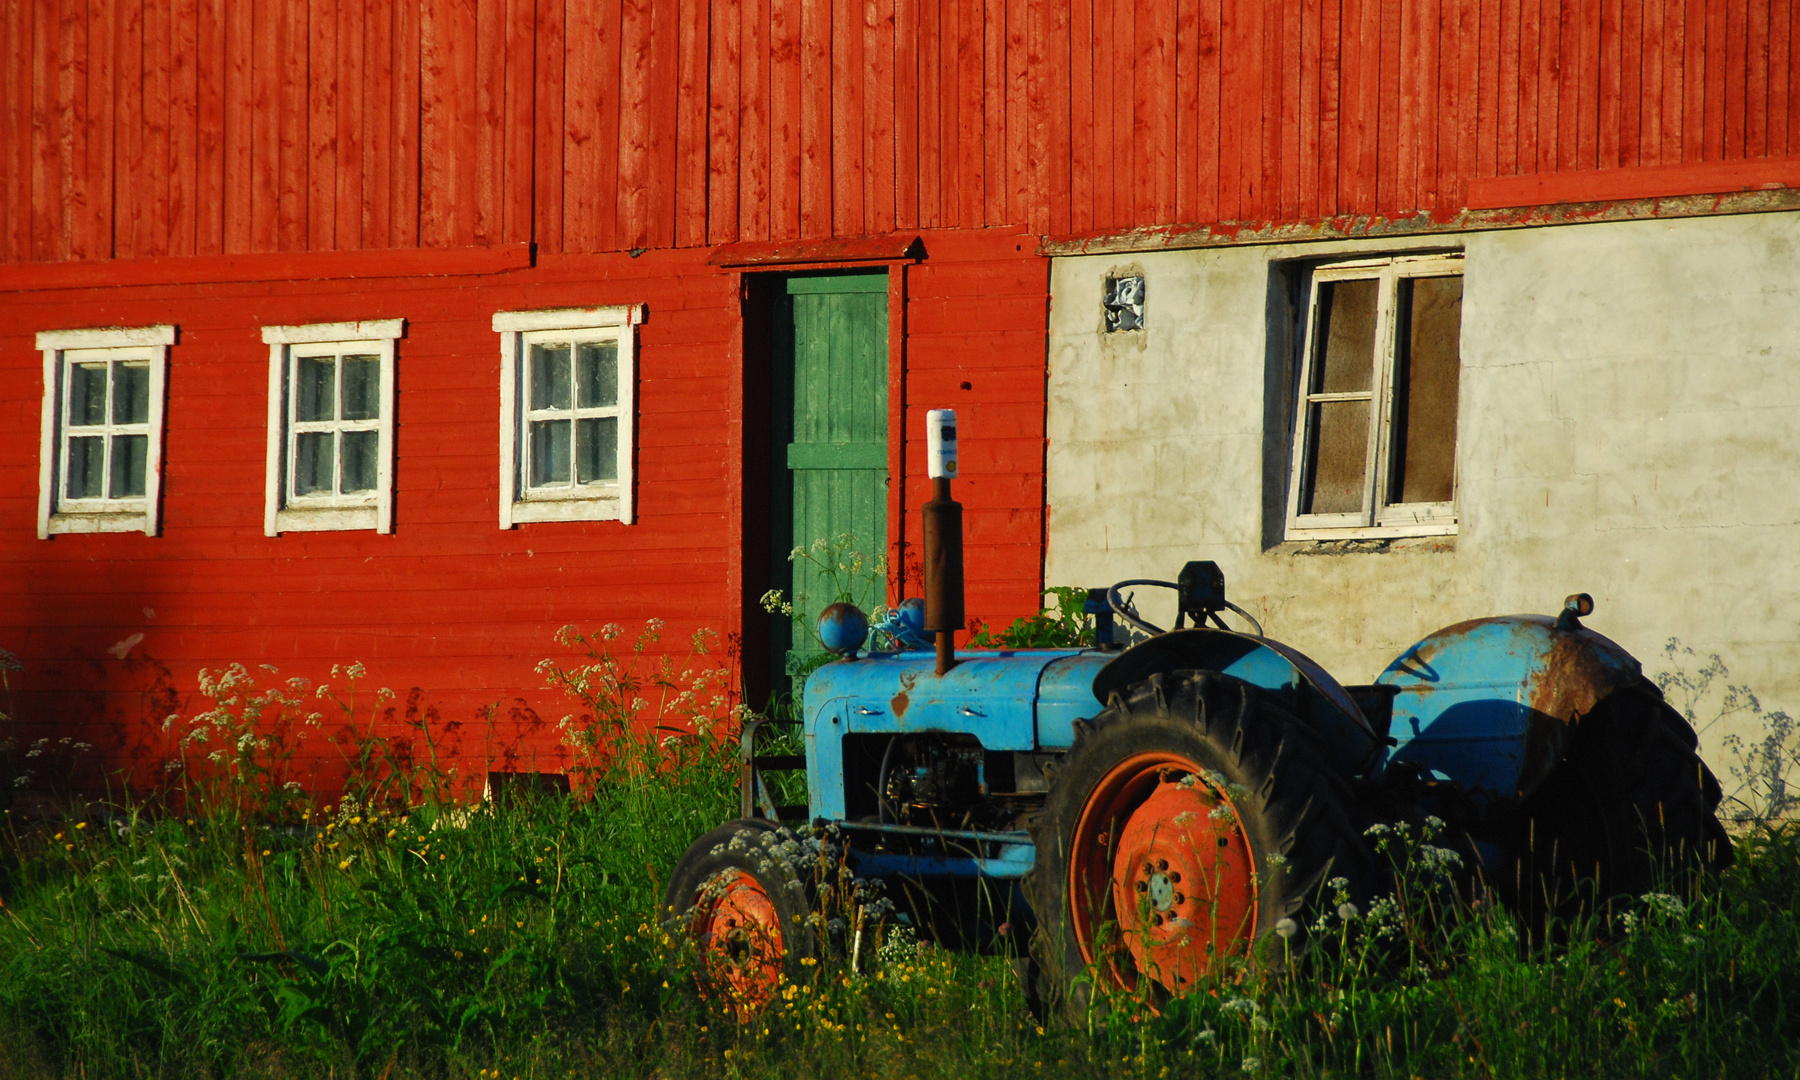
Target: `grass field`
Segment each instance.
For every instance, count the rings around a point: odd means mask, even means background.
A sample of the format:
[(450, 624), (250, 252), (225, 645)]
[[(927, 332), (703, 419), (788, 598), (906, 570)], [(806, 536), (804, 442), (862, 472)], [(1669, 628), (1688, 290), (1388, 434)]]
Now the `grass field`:
[[(1564, 932), (1558, 945), (1529, 947), (1504, 910), (1466, 904), (1433, 883), (1442, 868), (1418, 836), (1384, 838), (1408, 870), (1390, 902), (1328, 916), (1308, 954), (1231, 967), (1212, 986), (1155, 1014), (1122, 1001), (1079, 1024), (1038, 1026), (1005, 958), (957, 955), (892, 936), (853, 973), (840, 957), (813, 966), (763, 1014), (745, 1020), (697, 998), (681, 949), (654, 922), (669, 867), (695, 835), (736, 814), (735, 763), (724, 742), (667, 733), (623, 741), (591, 707), (619, 693), (600, 663), (546, 673), (585, 702), (594, 782), (581, 794), (470, 808), (456, 801), (426, 761), (397, 762), (377, 743), (365, 744), (362, 796), (317, 806), (282, 784), (280, 739), (240, 759), (216, 751), (179, 801), (171, 796), (130, 809), (74, 804), (67, 819), (4, 833), (0, 877), (0, 1077), (340, 1077), (397, 1078), (704, 1077), (1362, 1076), (1381, 1077), (1796, 1077), (1800, 1059), (1800, 832), (1765, 828), (1739, 838), (1737, 866), (1702, 894), (1643, 897)], [(215, 739), (279, 712), (242, 687), (210, 720)]]

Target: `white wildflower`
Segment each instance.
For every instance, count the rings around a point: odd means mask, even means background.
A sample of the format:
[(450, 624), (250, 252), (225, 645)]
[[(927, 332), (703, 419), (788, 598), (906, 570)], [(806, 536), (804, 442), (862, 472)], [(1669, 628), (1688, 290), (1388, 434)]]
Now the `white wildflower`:
[(1422, 844), (1417, 851), (1418, 860), (1428, 869), (1436, 873), (1447, 873), (1462, 866), (1461, 856), (1455, 851), (1445, 848)]

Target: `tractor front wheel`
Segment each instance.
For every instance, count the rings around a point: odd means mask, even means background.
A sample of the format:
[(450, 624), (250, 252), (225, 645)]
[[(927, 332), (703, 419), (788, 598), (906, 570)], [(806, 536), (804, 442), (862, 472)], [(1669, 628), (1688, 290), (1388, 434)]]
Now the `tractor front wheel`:
[(1088, 987), (1097, 985), (1158, 1002), (1191, 990), (1224, 957), (1242, 954), (1264, 935), (1277, 934), (1301, 946), (1309, 904), (1340, 876), (1339, 889), (1360, 899), (1370, 891), (1375, 875), (1353, 795), (1317, 753), (1307, 730), (1264, 692), (1238, 679), (1212, 672), (1178, 671), (1152, 676), (1115, 697), (1091, 723), (1077, 723), (1074, 744), (1054, 769), (1045, 807), (1031, 825), (1037, 862), (1026, 888), (1039, 925), (1033, 949), (1050, 998), (1072, 1016), (1083, 1011)]
[(810, 918), (812, 909), (802, 845), (790, 830), (762, 819), (745, 819), (718, 826), (695, 841), (673, 869), (662, 907), (666, 925), (692, 942), (697, 954), (695, 976), (703, 998), (728, 1006), (745, 1019), (762, 1009), (777, 991), (782, 975), (796, 981), (802, 974), (802, 959), (816, 956), (816, 937)]

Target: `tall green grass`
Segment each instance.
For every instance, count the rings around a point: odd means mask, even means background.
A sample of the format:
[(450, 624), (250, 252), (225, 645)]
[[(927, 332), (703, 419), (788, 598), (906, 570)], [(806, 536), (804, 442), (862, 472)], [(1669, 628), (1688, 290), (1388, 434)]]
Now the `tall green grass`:
[[(736, 813), (734, 747), (676, 723), (695, 665), (636, 669), (599, 635), (566, 639), (588, 653), (579, 665), (545, 670), (579, 702), (566, 729), (596, 753), (575, 797), (526, 798), (499, 806), (458, 801), (468, 790), (421, 755), (368, 744), (355, 794), (320, 806), (289, 790), (275, 756), (248, 770), (209, 757), (260, 692), (240, 683), (196, 751), (187, 804), (170, 797), (129, 808), (73, 803), (65, 820), (5, 830), (0, 887), (0, 1077), (706, 1077), (1359, 1076), (1382, 1077), (1796, 1077), (1800, 1067), (1800, 831), (1767, 825), (1739, 838), (1737, 866), (1703, 891), (1634, 899), (1533, 944), (1501, 907), (1469, 903), (1444, 884), (1445, 856), (1415, 832), (1378, 837), (1403, 871), (1394, 895), (1364, 910), (1345, 905), (1325, 916), (1306, 955), (1284, 955), (1279, 938), (1257, 963), (1233, 963), (1194, 995), (1161, 1008), (1114, 1000), (1076, 1023), (1039, 1025), (1006, 957), (953, 954), (892, 933), (856, 970), (830, 956), (751, 1021), (702, 1001), (654, 915), (669, 869), (693, 837)], [(633, 727), (630, 720), (655, 709), (669, 722)]]

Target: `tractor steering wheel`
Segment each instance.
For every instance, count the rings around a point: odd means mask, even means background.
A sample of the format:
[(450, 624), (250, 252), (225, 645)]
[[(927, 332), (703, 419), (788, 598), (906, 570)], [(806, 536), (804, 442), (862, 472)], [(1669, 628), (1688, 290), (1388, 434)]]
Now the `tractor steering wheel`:
[[(1121, 589), (1132, 586), (1154, 586), (1179, 591), (1180, 587), (1177, 583), (1154, 579), (1127, 579), (1113, 584), (1107, 591), (1107, 603), (1114, 613), (1139, 630), (1151, 636), (1161, 635), (1167, 631), (1146, 621), (1133, 612), (1121, 594)], [(1225, 600), (1224, 605), (1249, 623), (1258, 637), (1265, 636), (1260, 623), (1245, 610)], [(1219, 628), (1229, 630), (1220, 619), (1216, 610), (1207, 613)], [(1176, 627), (1181, 628), (1181, 621), (1186, 613), (1179, 613)]]

